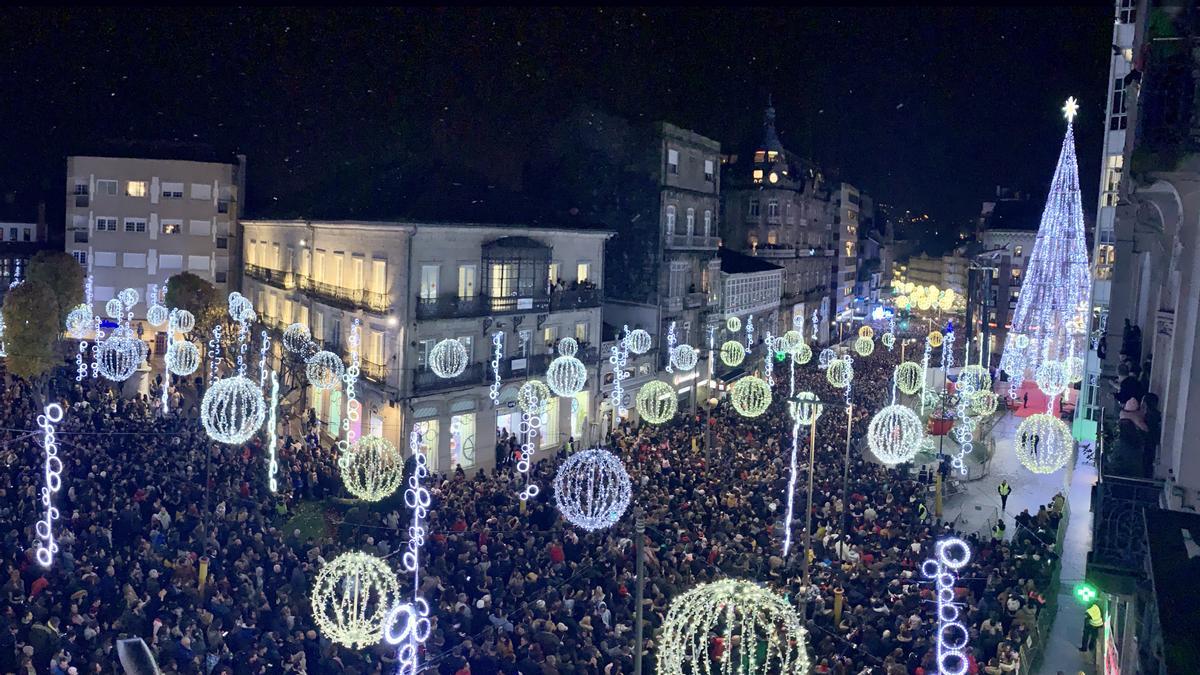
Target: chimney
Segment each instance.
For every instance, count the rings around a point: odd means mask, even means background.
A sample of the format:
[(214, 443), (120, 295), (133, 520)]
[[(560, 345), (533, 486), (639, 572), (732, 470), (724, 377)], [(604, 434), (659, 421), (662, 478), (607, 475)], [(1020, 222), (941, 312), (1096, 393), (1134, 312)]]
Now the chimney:
[(47, 242), (48, 238), (46, 218), (46, 205), (44, 201), (39, 201), (37, 209), (36, 234), (36, 240), (41, 243)]

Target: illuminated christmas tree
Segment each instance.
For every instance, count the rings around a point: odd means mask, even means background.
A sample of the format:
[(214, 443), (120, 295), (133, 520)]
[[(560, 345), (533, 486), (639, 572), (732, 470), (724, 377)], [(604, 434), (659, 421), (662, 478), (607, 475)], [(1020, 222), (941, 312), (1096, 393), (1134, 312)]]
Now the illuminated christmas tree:
[(1072, 96), (1063, 108), (1068, 124), (1060, 155), (1018, 299), (1000, 365), (1012, 377), (1011, 392), (1014, 396), (1024, 380), (1035, 372), (1044, 361), (1063, 362), (1083, 354), (1091, 283), (1087, 254), (1072, 122), (1079, 106)]

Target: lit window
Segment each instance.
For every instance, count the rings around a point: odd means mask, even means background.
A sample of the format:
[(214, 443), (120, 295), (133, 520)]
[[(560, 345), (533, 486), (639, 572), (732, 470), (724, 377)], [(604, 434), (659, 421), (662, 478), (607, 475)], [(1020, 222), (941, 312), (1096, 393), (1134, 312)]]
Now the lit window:
[(777, 238), (777, 232), (771, 229), (768, 233), (767, 241), (769, 245), (774, 245), (778, 243)]
[(164, 235), (171, 234), (176, 234), (180, 233), (182, 225), (182, 221), (177, 220), (171, 221), (165, 220), (161, 222), (162, 228), (162, 232)]
[(1023, 247), (1021, 246), (1016, 246), (1014, 252), (1015, 257), (1019, 257), (1022, 255)]
[(676, 208), (673, 204), (666, 207), (666, 230), (667, 234), (673, 234), (675, 229), (676, 217)]
[(577, 263), (577, 281), (581, 283), (588, 282), (590, 270), (590, 263)]
[(669, 149), (668, 152), (668, 173), (675, 175), (679, 174), (679, 155), (677, 150)]
[(126, 196), (135, 197), (145, 197), (147, 193), (147, 185), (145, 181), (128, 181), (127, 183)]
[(712, 210), (705, 210), (704, 215), (704, 236), (706, 237), (710, 235), (712, 222)]
[(1016, 279), (1020, 277), (1021, 271), (1020, 269), (1016, 268), (1015, 268), (1011, 270), (1011, 274), (1012, 278)]
[(715, 165), (714, 161), (710, 159), (706, 159), (704, 163), (705, 182), (715, 182)]
[(694, 230), (695, 218), (695, 213), (694, 209), (689, 207), (686, 212), (686, 231), (688, 235), (692, 234)]
[(753, 180), (756, 182), (762, 182), (764, 173), (762, 169), (753, 169)]

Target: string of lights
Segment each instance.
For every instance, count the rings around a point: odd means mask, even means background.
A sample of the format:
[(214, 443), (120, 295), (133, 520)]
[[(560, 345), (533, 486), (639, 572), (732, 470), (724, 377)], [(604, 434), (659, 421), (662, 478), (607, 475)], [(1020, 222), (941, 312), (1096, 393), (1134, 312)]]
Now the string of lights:
[(935, 558), (927, 559), (922, 565), (922, 573), (935, 583), (938, 630), (936, 635), (938, 675), (965, 675), (970, 665), (968, 654), (969, 633), (965, 624), (960, 621), (961, 603), (955, 602), (954, 588), (958, 578), (957, 572), (970, 562), (971, 550), (966, 541), (955, 536), (937, 541), (935, 545)]
[(58, 456), (58, 446), (55, 435), (56, 425), (63, 419), (64, 411), (58, 403), (52, 403), (44, 407), (43, 414), (38, 416), (37, 423), (43, 432), (43, 448), (45, 456), (44, 469), (44, 485), (41, 491), (41, 501), (45, 511), (45, 517), (37, 522), (35, 528), (39, 540), (36, 552), (36, 557), (40, 565), (45, 568), (52, 566), (54, 555), (59, 551), (54, 532), (54, 523), (59, 517), (59, 512), (53, 501), (54, 495), (61, 490), (63, 465), (62, 461)]

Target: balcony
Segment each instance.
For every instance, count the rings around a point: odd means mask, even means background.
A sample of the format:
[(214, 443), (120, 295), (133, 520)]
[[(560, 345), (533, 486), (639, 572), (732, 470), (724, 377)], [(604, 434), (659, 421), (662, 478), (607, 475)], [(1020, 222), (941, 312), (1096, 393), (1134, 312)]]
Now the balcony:
[(669, 249), (688, 249), (697, 250), (710, 249), (714, 250), (718, 248), (719, 242), (719, 237), (712, 235), (707, 236), (700, 234), (668, 234), (665, 238), (665, 246)]
[[(462, 298), (452, 295), (445, 295), (434, 298), (417, 298), (416, 313), (418, 320), (425, 320), (479, 317), (493, 315), (532, 312), (545, 312), (551, 310), (551, 297), (531, 297), (521, 298), (515, 297), (489, 298), (482, 295)], [(598, 306), (598, 302), (591, 306)]]
[(501, 376), (506, 379), (515, 377), (538, 376), (545, 372), (550, 362), (556, 355), (549, 353), (521, 357), (515, 356), (506, 358), (501, 360), (500, 368)]
[(576, 288), (578, 289), (552, 291), (550, 295), (550, 311), (569, 311), (597, 307), (601, 306), (602, 296), (599, 288)]
[(379, 384), (386, 384), (387, 376), (387, 370), (386, 365), (375, 363), (364, 358), (360, 360), (360, 372), (366, 379)]
[(296, 286), (295, 277), (292, 273), (275, 270), (252, 264), (246, 264), (244, 268), (246, 275), (263, 282), (284, 290), (293, 290)]
[(427, 393), (463, 387), (483, 384), (484, 363), (475, 363), (468, 366), (457, 378), (441, 378), (431, 371), (420, 370), (414, 371), (413, 384), (413, 391), (418, 394)]
[(386, 293), (380, 293), (358, 289), (353, 289), (316, 281), (308, 277), (300, 276), (298, 285), (310, 295), (326, 304), (348, 310), (362, 309), (379, 314), (386, 313), (389, 308), (388, 297)]
[(706, 300), (706, 294), (702, 292), (693, 292), (686, 295), (684, 301), (685, 306), (690, 309), (698, 308), (704, 305)]

